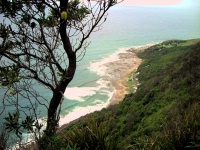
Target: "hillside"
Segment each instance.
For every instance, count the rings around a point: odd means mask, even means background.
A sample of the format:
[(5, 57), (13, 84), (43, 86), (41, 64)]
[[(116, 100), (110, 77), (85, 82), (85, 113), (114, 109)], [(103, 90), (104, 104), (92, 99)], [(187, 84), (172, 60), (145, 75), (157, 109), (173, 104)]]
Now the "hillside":
[(108, 108), (101, 111), (89, 115), (70, 125), (57, 135), (53, 142), (54, 148), (59, 149), (66, 147), (66, 145), (75, 149), (109, 149), (123, 149), (121, 150), (130, 149), (200, 149), (200, 66), (200, 39), (183, 41), (177, 40), (166, 41), (156, 45), (142, 52), (138, 53), (138, 56), (144, 60), (139, 67), (137, 77), (140, 84), (136, 93), (128, 94), (120, 104), (111, 106)]

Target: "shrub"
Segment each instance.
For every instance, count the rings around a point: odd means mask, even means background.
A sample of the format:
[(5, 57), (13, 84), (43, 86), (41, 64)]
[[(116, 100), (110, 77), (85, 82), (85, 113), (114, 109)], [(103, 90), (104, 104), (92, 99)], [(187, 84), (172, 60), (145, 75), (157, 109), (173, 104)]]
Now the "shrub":
[(77, 145), (80, 149), (93, 150), (111, 150), (115, 149), (115, 144), (111, 140), (107, 138), (108, 134), (105, 129), (102, 125), (96, 122), (92, 121), (90, 121), (86, 127), (77, 128), (68, 133), (64, 135), (63, 136), (65, 140), (65, 142), (70, 144), (71, 145), (77, 144)]
[[(176, 110), (172, 112), (170, 116), (173, 116), (163, 125), (163, 129), (161, 133), (159, 139), (158, 137), (157, 143), (160, 147), (162, 149), (183, 149), (188, 148), (192, 149), (196, 148), (200, 148), (200, 104), (199, 102), (195, 102), (186, 110), (188, 111), (178, 109), (174, 109)], [(185, 112), (181, 114), (180, 112)]]

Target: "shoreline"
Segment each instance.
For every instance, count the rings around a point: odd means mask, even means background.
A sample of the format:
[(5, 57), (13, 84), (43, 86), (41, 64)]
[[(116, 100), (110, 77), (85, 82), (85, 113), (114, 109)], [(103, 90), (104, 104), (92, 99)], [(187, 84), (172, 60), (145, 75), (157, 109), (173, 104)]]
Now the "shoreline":
[[(129, 94), (130, 90), (128, 85), (129, 75), (135, 71), (136, 71), (140, 64), (141, 64), (142, 60), (141, 58), (137, 57), (137, 53), (146, 49), (154, 45), (155, 44), (150, 44), (142, 46), (138, 46), (131, 48), (127, 49), (124, 51), (119, 53), (118, 55), (118, 59), (114, 61), (112, 61), (104, 65), (107, 67), (106, 73), (109, 74), (110, 78), (107, 80), (110, 80), (113, 87), (114, 87), (115, 91), (113, 95), (109, 101), (109, 105), (106, 107), (108, 107), (111, 105), (117, 104), (123, 100), (126, 94)], [(136, 83), (131, 83), (134, 84)]]
[[(101, 111), (101, 109), (106, 108), (107, 108), (112, 105), (118, 104), (120, 102), (124, 99), (125, 95), (129, 93), (129, 87), (127, 83), (128, 82), (129, 74), (137, 70), (142, 61), (143, 60), (138, 57), (137, 56), (136, 52), (142, 51), (156, 44), (147, 44), (149, 45), (138, 46), (132, 47), (134, 48), (129, 48), (117, 51), (118, 52), (113, 55), (115, 59), (112, 59), (107, 62), (107, 61), (99, 66), (102, 67), (104, 73), (101, 72), (103, 71), (96, 70), (97, 74), (100, 74), (105, 81), (109, 81), (115, 90), (112, 95), (109, 99), (107, 103), (104, 105), (103, 104), (100, 110), (98, 109), (91, 112), (91, 111), (77, 118), (75, 118), (64, 124), (63, 124), (59, 127), (57, 132), (61, 131), (70, 124), (78, 121), (83, 117), (87, 115), (96, 111)], [(66, 117), (62, 118), (63, 119)]]

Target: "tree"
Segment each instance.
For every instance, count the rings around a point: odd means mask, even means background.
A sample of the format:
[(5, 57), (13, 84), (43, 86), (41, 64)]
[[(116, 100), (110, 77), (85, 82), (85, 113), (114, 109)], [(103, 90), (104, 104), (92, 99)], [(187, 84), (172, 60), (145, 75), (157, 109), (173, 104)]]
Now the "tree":
[[(37, 118), (36, 105), (44, 105), (48, 112), (45, 134), (50, 137), (54, 135), (56, 130), (58, 112), (59, 105), (61, 105), (64, 91), (73, 78), (77, 67), (77, 61), (80, 61), (85, 54), (86, 49), (89, 44), (88, 39), (92, 32), (100, 30), (107, 17), (107, 11), (113, 6), (120, 2), (116, 0), (94, 0), (92, 4), (90, 0), (81, 3), (79, 0), (62, 0), (58, 1), (52, 0), (45, 1), (45, 0), (36, 1), (32, 0), (28, 1), (12, 0), (0, 0), (0, 14), (3, 15), (4, 20), (0, 25), (0, 61), (1, 65), (0, 70), (0, 81), (5, 93), (2, 101), (3, 105), (1, 113), (4, 111), (7, 105), (16, 107), (16, 113), (12, 116), (10, 113), (6, 120), (15, 118), (18, 124), (19, 114), (24, 113), (26, 117), (22, 124), (29, 121), (29, 126), (24, 126), (22, 127), (31, 128), (33, 121), (29, 116), (33, 116), (37, 122)], [(36, 90), (38, 84), (45, 87), (52, 92), (52, 97), (49, 101), (43, 97), (41, 93)], [(25, 99), (29, 102), (29, 106), (24, 106), (21, 101)], [(31, 114), (26, 114), (28, 109)], [(20, 128), (21, 126), (17, 126), (16, 128)]]

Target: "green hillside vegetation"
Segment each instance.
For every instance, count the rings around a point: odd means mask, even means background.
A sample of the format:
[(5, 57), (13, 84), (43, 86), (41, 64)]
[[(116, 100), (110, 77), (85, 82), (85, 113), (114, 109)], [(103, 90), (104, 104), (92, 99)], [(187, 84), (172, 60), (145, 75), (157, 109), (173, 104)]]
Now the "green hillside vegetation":
[(101, 111), (90, 114), (69, 125), (57, 135), (52, 142), (55, 149), (66, 149), (66, 144), (69, 149), (83, 149), (98, 150), (117, 149), (121, 150), (142, 149), (196, 149), (200, 148), (200, 39), (183, 41), (177, 40), (165, 41), (139, 53), (138, 56), (144, 60), (137, 71), (139, 72), (137, 77), (140, 84), (136, 93), (129, 93), (120, 104), (111, 106), (108, 108)]

